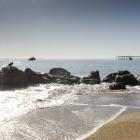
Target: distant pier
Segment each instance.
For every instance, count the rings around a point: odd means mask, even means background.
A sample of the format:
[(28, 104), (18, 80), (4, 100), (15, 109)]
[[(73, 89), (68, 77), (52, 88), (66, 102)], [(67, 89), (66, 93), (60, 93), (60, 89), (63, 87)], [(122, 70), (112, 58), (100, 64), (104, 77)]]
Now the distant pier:
[(117, 56), (117, 60), (129, 60), (140, 59), (140, 56)]

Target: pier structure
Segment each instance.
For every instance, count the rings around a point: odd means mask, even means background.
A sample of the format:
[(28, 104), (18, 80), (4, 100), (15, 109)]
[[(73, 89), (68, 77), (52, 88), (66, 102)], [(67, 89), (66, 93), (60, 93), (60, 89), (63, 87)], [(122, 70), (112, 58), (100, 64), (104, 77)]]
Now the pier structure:
[(140, 56), (117, 56), (117, 59), (120, 60), (129, 60), (140, 59)]

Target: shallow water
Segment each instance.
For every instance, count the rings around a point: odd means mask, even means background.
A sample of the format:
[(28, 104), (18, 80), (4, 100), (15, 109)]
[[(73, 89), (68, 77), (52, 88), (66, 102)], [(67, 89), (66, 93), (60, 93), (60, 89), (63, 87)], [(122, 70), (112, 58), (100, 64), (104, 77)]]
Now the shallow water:
[[(10, 91), (0, 91), (0, 137), (5, 140), (10, 140), (13, 135), (15, 140), (17, 135), (24, 137), (24, 139), (28, 140), (33, 137), (33, 134), (36, 134), (33, 139), (42, 139), (43, 136), (46, 139), (55, 139), (58, 137), (63, 140), (64, 139), (75, 139), (85, 135), (93, 129), (95, 130), (101, 126), (105, 123), (114, 118), (118, 115), (128, 107), (136, 108), (135, 107), (140, 108), (140, 101), (139, 86), (131, 87), (127, 87), (127, 90), (117, 91), (110, 91), (108, 88), (108, 84), (103, 83), (100, 85), (83, 85), (85, 84), (77, 85), (68, 85), (50, 84), (38, 85), (23, 89), (14, 90)], [(34, 128), (31, 124), (29, 124), (28, 120), (33, 119), (35, 114), (36, 117), (32, 123), (34, 124)], [(31, 110), (43, 110), (45, 106), (45, 112), (41, 111), (37, 111), (34, 115)], [(51, 134), (48, 136), (41, 134), (47, 132)], [(41, 124), (47, 124), (43, 130)], [(30, 127), (28, 129), (32, 131), (26, 132), (26, 127)], [(27, 138), (26, 133), (30, 133)], [(39, 128), (34, 130), (35, 126)], [(60, 126), (59, 121), (62, 121)], [(21, 134), (20, 130), (24, 131)], [(38, 130), (41, 133), (37, 134)], [(42, 118), (41, 123), (39, 120)], [(43, 114), (42, 116), (40, 112)], [(7, 130), (5, 133), (5, 129)], [(23, 122), (20, 121), (23, 120)]]

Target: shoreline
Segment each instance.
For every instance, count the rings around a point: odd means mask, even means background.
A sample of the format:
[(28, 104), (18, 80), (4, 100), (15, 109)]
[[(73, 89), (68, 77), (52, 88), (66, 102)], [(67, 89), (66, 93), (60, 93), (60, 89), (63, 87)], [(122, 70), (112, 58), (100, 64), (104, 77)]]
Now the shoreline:
[(83, 139), (86, 140), (118, 140), (139, 140), (140, 134), (140, 109), (132, 108), (131, 109), (127, 109), (111, 121), (110, 121), (107, 123), (106, 123), (96, 131), (91, 134), (91, 135)]
[(81, 140), (85, 139), (85, 140), (91, 136), (93, 133), (93, 135), (97, 132), (99, 132), (97, 131), (101, 129), (99, 128), (101, 128), (114, 120), (119, 117), (122, 113), (126, 111), (127, 107), (123, 106), (122, 105), (122, 109), (120, 109), (120, 111), (115, 114), (110, 118), (106, 121), (100, 124), (95, 128), (81, 137), (76, 139), (77, 140)]

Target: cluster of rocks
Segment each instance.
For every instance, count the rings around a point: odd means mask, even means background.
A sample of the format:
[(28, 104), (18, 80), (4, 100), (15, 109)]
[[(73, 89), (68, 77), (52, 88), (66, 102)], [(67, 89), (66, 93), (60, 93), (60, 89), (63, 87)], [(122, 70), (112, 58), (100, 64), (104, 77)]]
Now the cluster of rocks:
[(112, 73), (105, 77), (102, 82), (106, 82), (113, 83), (110, 85), (110, 89), (114, 90), (119, 89), (125, 89), (126, 87), (126, 85), (135, 86), (135, 85), (139, 85), (139, 81), (138, 78), (136, 78), (133, 74), (126, 70), (122, 71), (119, 71), (115, 73)]
[(87, 84), (93, 84), (91, 85), (97, 84), (101, 84), (99, 83), (104, 82), (113, 83), (110, 85), (110, 89), (114, 90), (121, 89), (125, 89), (126, 87), (126, 85), (132, 85), (130, 86), (138, 85), (140, 80), (140, 76), (137, 78), (132, 74), (128, 71), (120, 71), (116, 73), (112, 73), (107, 76), (101, 81), (99, 71), (93, 71), (86, 77), (81, 78), (77, 76), (73, 76), (70, 72), (62, 68), (54, 68), (49, 71), (49, 73), (44, 73), (44, 74), (36, 72), (29, 68), (28, 68), (23, 71), (14, 66), (13, 65), (12, 67), (13, 63), (11, 63), (6, 67), (2, 68), (2, 69), (0, 73), (0, 87), (4, 89), (5, 88), (14, 88), (25, 87), (30, 85), (39, 84), (51, 83), (66, 84), (78, 84), (82, 83)]

